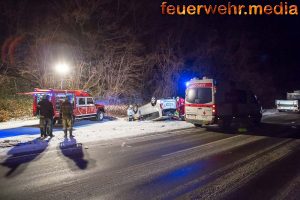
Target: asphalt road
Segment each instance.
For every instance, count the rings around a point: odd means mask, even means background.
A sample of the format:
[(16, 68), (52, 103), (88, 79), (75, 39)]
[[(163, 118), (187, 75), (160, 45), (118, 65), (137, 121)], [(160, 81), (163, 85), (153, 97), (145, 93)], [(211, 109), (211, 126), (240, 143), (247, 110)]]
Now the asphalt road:
[(55, 149), (47, 149), (47, 142), (45, 148), (29, 154), (13, 154), (8, 158), (1, 160), (0, 171), (0, 199), (47, 199), (51, 200), (68, 199), (194, 199), (299, 199), (300, 195), (300, 130), (292, 127), (267, 124), (254, 130), (249, 130), (243, 133), (235, 131), (224, 133), (215, 128), (195, 128), (170, 132), (98, 142), (81, 144), (78, 140), (62, 141), (61, 145)]

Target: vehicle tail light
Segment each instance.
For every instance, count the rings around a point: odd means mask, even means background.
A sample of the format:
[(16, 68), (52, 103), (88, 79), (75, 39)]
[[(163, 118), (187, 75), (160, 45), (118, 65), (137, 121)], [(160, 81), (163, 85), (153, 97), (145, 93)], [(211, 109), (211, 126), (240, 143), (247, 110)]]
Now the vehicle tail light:
[(212, 109), (212, 115), (215, 115), (216, 113), (216, 106), (217, 105), (213, 104)]
[(217, 87), (215, 85), (214, 87), (214, 93), (218, 92), (217, 91)]
[(161, 109), (163, 109), (163, 103), (161, 103), (160, 106)]

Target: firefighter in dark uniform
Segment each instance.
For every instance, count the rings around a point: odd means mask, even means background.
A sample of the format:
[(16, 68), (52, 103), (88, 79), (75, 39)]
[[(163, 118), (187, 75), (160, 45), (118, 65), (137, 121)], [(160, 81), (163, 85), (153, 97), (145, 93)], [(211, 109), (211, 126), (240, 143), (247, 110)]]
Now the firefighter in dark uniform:
[(40, 128), (41, 138), (44, 138), (48, 136), (53, 137), (52, 130), (52, 122), (54, 114), (53, 104), (49, 101), (49, 97), (48, 95), (44, 95), (42, 99), (38, 104), (37, 109), (37, 113), (35, 114), (39, 115), (40, 119)]
[(61, 104), (61, 108), (60, 113), (62, 119), (64, 134), (64, 136), (67, 137), (67, 131), (69, 130), (70, 137), (73, 137), (72, 133), (73, 119), (73, 107), (68, 98), (69, 97), (66, 97), (64, 102)]

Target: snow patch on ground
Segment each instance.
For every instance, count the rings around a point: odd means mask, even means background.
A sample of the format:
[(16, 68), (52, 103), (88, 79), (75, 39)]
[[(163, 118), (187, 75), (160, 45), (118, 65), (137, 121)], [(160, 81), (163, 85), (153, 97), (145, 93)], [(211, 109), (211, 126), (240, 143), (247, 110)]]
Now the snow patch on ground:
[(280, 112), (276, 109), (264, 109), (262, 113), (264, 117), (265, 116), (277, 114)]
[(12, 120), (5, 122), (1, 122), (0, 125), (0, 131), (4, 129), (8, 129), (17, 128), (25, 126), (37, 125), (39, 122), (39, 120), (37, 119), (33, 119), (29, 120), (15, 120), (17, 121)]
[[(174, 130), (194, 127), (193, 125), (184, 121), (176, 121), (172, 120), (166, 121), (140, 121), (128, 122), (126, 119), (120, 118), (112, 121), (106, 119), (102, 122), (86, 120), (78, 121), (75, 124), (73, 134), (77, 142), (81, 143), (95, 141), (134, 136), (138, 135), (142, 135), (150, 133), (156, 133)], [(27, 151), (38, 150), (41, 148), (45, 148), (45, 143), (48, 147), (54, 147), (55, 148), (60, 145), (60, 143), (64, 141), (64, 135), (61, 126), (55, 126), (53, 131), (54, 137), (50, 139), (49, 137), (44, 140), (37, 139), (40, 135), (38, 123), (38, 120), (29, 120), (25, 121), (17, 121), (0, 123), (0, 155), (8, 153), (13, 148), (14, 153)]]
[(299, 127), (300, 125), (300, 115), (299, 113), (283, 112), (279, 112), (275, 109), (271, 109), (269, 110), (265, 110), (267, 111), (263, 112), (262, 121), (263, 123), (272, 124), (283, 125)]

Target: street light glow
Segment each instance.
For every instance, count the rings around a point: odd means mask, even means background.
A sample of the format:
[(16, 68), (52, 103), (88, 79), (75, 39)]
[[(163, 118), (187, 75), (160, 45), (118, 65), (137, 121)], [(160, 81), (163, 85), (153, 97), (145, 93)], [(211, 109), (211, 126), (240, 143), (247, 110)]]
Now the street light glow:
[(55, 70), (58, 74), (62, 75), (66, 75), (70, 70), (69, 64), (68, 66), (66, 63), (57, 63), (55, 66)]

